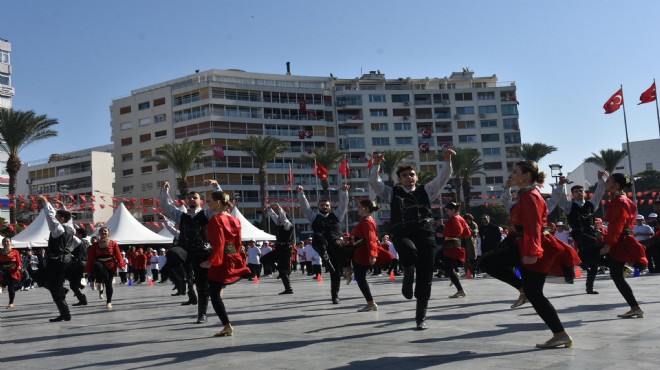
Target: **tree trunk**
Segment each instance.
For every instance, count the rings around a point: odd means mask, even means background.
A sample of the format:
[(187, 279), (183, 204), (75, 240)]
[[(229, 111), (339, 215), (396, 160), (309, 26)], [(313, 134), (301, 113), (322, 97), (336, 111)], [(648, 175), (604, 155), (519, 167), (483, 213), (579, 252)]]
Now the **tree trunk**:
[(269, 230), (269, 226), (265, 226), (270, 224), (266, 217), (264, 210), (266, 206), (267, 190), (266, 191), (267, 176), (265, 164), (259, 167), (258, 176), (259, 186), (259, 190), (261, 205), (262, 223), (267, 230)]
[(16, 190), (17, 174), (21, 167), (21, 162), (19, 157), (14, 154), (10, 154), (7, 163), (6, 169), (9, 176), (9, 181), (8, 194), (11, 198), (9, 211), (10, 215), (10, 224), (16, 224), (16, 202), (15, 198)]
[(186, 195), (188, 194), (189, 190), (187, 181), (183, 177), (179, 179), (178, 180), (179, 199), (182, 200), (186, 199)]

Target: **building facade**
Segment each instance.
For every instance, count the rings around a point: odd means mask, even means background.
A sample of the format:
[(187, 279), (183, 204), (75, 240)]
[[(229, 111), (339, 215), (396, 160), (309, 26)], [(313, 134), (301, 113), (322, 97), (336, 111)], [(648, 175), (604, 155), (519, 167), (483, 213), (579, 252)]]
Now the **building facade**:
[[(4, 108), (8, 109), (12, 108), (12, 101), (14, 94), (14, 89), (11, 82), (11, 42), (0, 38), (0, 109)], [(9, 178), (6, 169), (8, 154), (0, 149), (0, 216), (9, 222), (9, 199), (7, 198), (9, 183)]]
[[(473, 72), (467, 70), (442, 78), (411, 79), (407, 78), (388, 79), (377, 70), (353, 79), (251, 73), (237, 70), (209, 70), (135, 90), (128, 96), (114, 100), (110, 109), (116, 173), (115, 192), (139, 198), (156, 198), (164, 181), (176, 184), (174, 173), (170, 169), (145, 161), (165, 144), (184, 140), (201, 141), (207, 149), (204, 157), (188, 175), (190, 188), (203, 191), (203, 179), (213, 178), (219, 181), (223, 188), (235, 197), (243, 214), (252, 221), (260, 221), (260, 198), (295, 205), (289, 183), (289, 165), (294, 169), (295, 185), (304, 185), (311, 203), (315, 204), (318, 184), (311, 167), (300, 160), (318, 147), (346, 153), (351, 169), (351, 198), (375, 197), (367, 183), (367, 163), (372, 153), (392, 149), (407, 152), (422, 172), (436, 173), (442, 164), (435, 157), (444, 147), (455, 146), (474, 148), (482, 154), (485, 174), (471, 178), (473, 205), (485, 196), (499, 196), (509, 170), (516, 161), (515, 147), (520, 145), (520, 130), (515, 83), (499, 84), (496, 76), (475, 77)], [(267, 194), (259, 194), (257, 163), (237, 146), (251, 135), (271, 135), (289, 143), (290, 150), (268, 165)], [(329, 173), (330, 188), (338, 188), (340, 179), (337, 168)], [(223, 157), (214, 156), (212, 146), (223, 147)], [(306, 221), (295, 213), (296, 224), (305, 229)], [(349, 213), (350, 223), (357, 221), (356, 206)], [(143, 221), (153, 221), (151, 213), (143, 215)], [(379, 213), (388, 219), (387, 209)]]

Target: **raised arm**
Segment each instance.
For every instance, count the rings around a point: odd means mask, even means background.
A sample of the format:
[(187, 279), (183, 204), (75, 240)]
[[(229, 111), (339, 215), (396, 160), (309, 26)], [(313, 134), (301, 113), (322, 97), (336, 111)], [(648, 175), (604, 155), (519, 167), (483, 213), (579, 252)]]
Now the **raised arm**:
[(373, 164), (371, 168), (369, 173), (368, 182), (373, 189), (375, 193), (381, 197), (384, 201), (388, 203), (391, 201), (392, 193), (392, 188), (384, 183), (381, 178), (379, 174), (380, 168), (380, 164), (384, 159), (384, 154), (374, 154), (372, 156)]
[(444, 161), (441, 171), (432, 181), (425, 185), (425, 189), (429, 198), (431, 201), (437, 198), (441, 193), (450, 177), (451, 177), (452, 171), (451, 157), (457, 153), (451, 149), (446, 149), (443, 151)]
[(304, 190), (302, 186), (298, 186), (297, 189), (299, 202), (300, 204), (301, 210), (307, 219), (311, 222), (313, 222), (315, 218), (317, 213), (311, 209), (309, 203), (304, 194)]
[(64, 226), (57, 220), (56, 215), (56, 211), (52, 205), (45, 196), (40, 196), (38, 199), (43, 207), (43, 211), (46, 216), (46, 220), (52, 237), (56, 238), (62, 235), (65, 231)]
[(339, 194), (339, 206), (335, 209), (334, 213), (336, 217), (340, 220), (342, 220), (346, 213), (348, 208), (348, 190), (351, 186), (347, 184), (343, 184), (341, 190)]
[(588, 200), (594, 205), (594, 211), (598, 209), (601, 203), (601, 201), (605, 192), (605, 178), (609, 177), (608, 172), (604, 171), (598, 171), (598, 180), (597, 185), (592, 197)]
[(170, 185), (166, 180), (161, 188), (159, 196), (161, 207), (166, 215), (173, 219), (174, 223), (179, 223), (181, 217), (185, 212), (178, 209), (170, 197), (169, 193)]

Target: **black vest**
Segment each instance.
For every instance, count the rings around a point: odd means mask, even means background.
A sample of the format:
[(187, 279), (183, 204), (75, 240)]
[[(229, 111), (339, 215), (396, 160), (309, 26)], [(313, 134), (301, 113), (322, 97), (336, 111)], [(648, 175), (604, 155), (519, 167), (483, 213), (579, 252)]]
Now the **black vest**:
[(568, 215), (568, 221), (571, 228), (571, 234), (573, 235), (583, 233), (595, 235), (596, 231), (594, 223), (595, 218), (594, 214), (595, 210), (594, 206), (591, 202), (587, 202), (581, 207), (573, 201), (572, 203), (570, 212)]
[(52, 237), (52, 234), (49, 234), (49, 238), (48, 242), (47, 253), (48, 257), (54, 258), (59, 257), (63, 257), (69, 255), (71, 255), (75, 247), (74, 235), (74, 231), (68, 228), (64, 228), (65, 232), (57, 238)]
[(294, 241), (294, 228), (292, 224), (290, 230), (285, 230), (284, 225), (280, 225), (277, 227), (276, 238), (276, 242), (279, 243), (284, 244), (288, 244)]
[(312, 230), (316, 233), (321, 233), (325, 238), (329, 240), (334, 239), (339, 239), (343, 237), (340, 221), (334, 213), (329, 213), (327, 216), (317, 215), (312, 224)]
[(391, 221), (393, 225), (422, 222), (426, 222), (432, 217), (432, 213), (430, 205), (430, 201), (427, 193), (423, 186), (417, 186), (413, 192), (406, 192), (404, 188), (399, 185), (395, 185), (392, 192), (391, 207)]
[(181, 215), (179, 225), (180, 223), (180, 233), (177, 244), (188, 251), (199, 249), (204, 249), (204, 245), (208, 240), (205, 230), (209, 220), (206, 216), (204, 211), (199, 211), (193, 217), (186, 213)]

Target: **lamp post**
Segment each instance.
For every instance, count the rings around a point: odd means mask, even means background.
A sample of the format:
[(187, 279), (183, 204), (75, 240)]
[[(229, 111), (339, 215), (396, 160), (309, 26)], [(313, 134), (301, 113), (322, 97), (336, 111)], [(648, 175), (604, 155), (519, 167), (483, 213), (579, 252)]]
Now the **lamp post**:
[(551, 178), (552, 176), (555, 180), (555, 184), (558, 184), (559, 180), (559, 178), (563, 176), (562, 172), (561, 171), (563, 166), (558, 164), (550, 164), (549, 166), (551, 170)]

